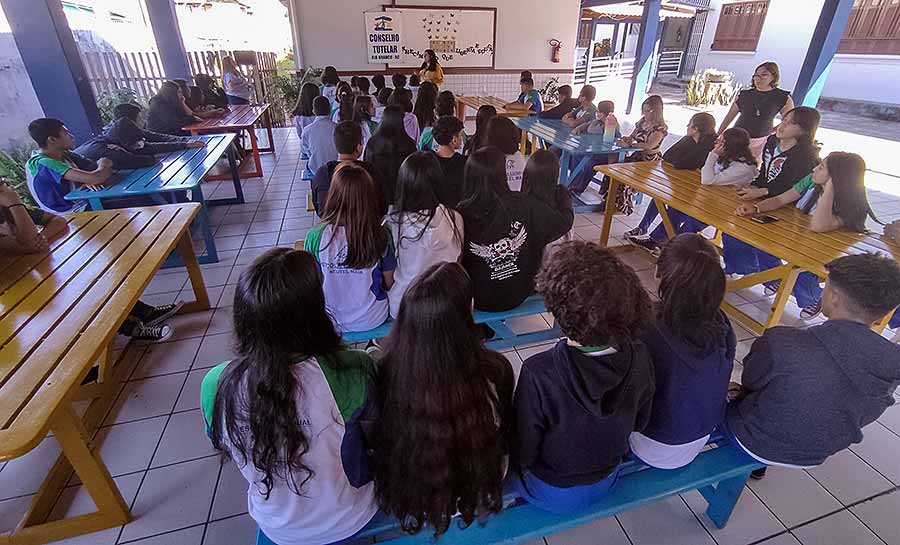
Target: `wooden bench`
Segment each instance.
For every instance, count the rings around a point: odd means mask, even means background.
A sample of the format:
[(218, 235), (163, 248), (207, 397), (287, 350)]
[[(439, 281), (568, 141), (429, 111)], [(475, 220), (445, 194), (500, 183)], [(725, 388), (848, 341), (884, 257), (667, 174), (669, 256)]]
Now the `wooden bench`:
[[(254, 170), (242, 173), (245, 178), (263, 177), (260, 153), (275, 153), (271, 116), (268, 103), (260, 104), (236, 105), (228, 106), (229, 110), (224, 116), (208, 118), (196, 123), (183, 127), (182, 130), (187, 131), (194, 135), (248, 132), (251, 145), (254, 166)], [(264, 148), (259, 146), (255, 128), (254, 127), (262, 119), (268, 138), (269, 146)], [(228, 179), (223, 176), (210, 176), (210, 180)]]
[[(771, 313), (765, 323), (758, 321), (726, 301), (723, 306), (727, 313), (758, 335), (779, 324), (799, 273), (806, 270), (823, 278), (827, 275), (825, 264), (842, 256), (871, 252), (886, 254), (896, 259), (900, 257), (900, 244), (879, 234), (838, 231), (817, 234), (810, 229), (810, 216), (791, 206), (767, 213), (780, 220), (769, 224), (759, 224), (746, 217), (738, 217), (734, 212), (742, 202), (732, 187), (705, 186), (700, 183), (699, 171), (679, 170), (663, 162), (649, 161), (598, 166), (595, 170), (607, 174), (611, 180), (609, 192), (613, 195), (621, 183), (652, 197), (659, 210), (663, 224), (670, 237), (674, 236), (675, 231), (666, 209), (667, 204), (735, 238), (784, 260), (787, 264), (727, 282), (727, 292), (732, 292), (775, 280), (781, 281)], [(609, 199), (599, 243), (607, 245), (613, 217), (614, 201)], [(890, 319), (890, 314), (876, 326), (880, 332)]]
[[(474, 322), (481, 324), (486, 324), (496, 332), (496, 336), (487, 342), (486, 346), (494, 350), (501, 350), (515, 346), (551, 340), (563, 335), (557, 323), (548, 329), (518, 334), (508, 327), (504, 321), (513, 318), (534, 315), (538, 315), (547, 311), (542, 298), (538, 295), (531, 295), (522, 304), (508, 311), (496, 312), (474, 311)], [(393, 322), (391, 319), (377, 327), (367, 331), (359, 332), (343, 332), (343, 339), (348, 342), (364, 342), (386, 337)]]
[[(126, 524), (131, 514), (91, 439), (115, 398), (125, 366), (112, 355), (111, 345), (117, 331), (168, 255), (177, 248), (185, 262), (196, 300), (183, 306), (182, 313), (209, 309), (209, 300), (190, 237), (189, 226), (202, 207), (197, 203), (166, 206), (87, 212), (67, 216), (70, 231), (52, 242), (48, 253), (0, 258), (0, 462), (16, 458), (33, 450), (51, 431), (62, 452), (40, 487), (22, 521), (14, 530), (0, 535), (0, 544), (38, 545)], [(73, 468), (97, 507), (97, 512), (49, 522), (48, 517)], [(91, 401), (80, 418), (72, 403), (82, 400)], [(94, 365), (98, 366), (97, 381), (81, 384)]]
[[(706, 516), (720, 529), (725, 527), (752, 471), (764, 466), (726, 439), (719, 437), (688, 466), (673, 470), (651, 468), (633, 459), (623, 462), (618, 481), (611, 494), (600, 502), (583, 510), (562, 514), (549, 513), (520, 500), (500, 512), (487, 518), (484, 524), (474, 523), (464, 530), (454, 523), (436, 543), (447, 545), (514, 545), (573, 528), (678, 494), (698, 490), (707, 502)], [(376, 542), (397, 545), (422, 545), (435, 543), (428, 529), (412, 536), (401, 533), (397, 519), (379, 512), (368, 525), (352, 538), (354, 543)], [(257, 545), (275, 545), (260, 532), (257, 537)], [(512, 488), (507, 482), (504, 500), (515, 498)]]

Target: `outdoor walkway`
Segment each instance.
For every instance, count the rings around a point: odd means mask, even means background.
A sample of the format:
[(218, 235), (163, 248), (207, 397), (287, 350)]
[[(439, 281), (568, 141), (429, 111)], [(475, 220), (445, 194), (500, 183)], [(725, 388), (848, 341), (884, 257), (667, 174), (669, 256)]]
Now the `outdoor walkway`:
[[(221, 262), (202, 267), (215, 310), (174, 319), (177, 336), (167, 343), (132, 347), (126, 357), (133, 367), (99, 435), (100, 452), (136, 517), (130, 525), (62, 542), (87, 545), (253, 545), (256, 526), (247, 514), (246, 483), (230, 461), (223, 466), (207, 440), (199, 407), (199, 385), (207, 369), (234, 356), (231, 347), (231, 307), (235, 284), (242, 269), (258, 255), (276, 245), (291, 245), (313, 225), (316, 217), (305, 209), (308, 183), (300, 181), (299, 144), (293, 129), (278, 129), (277, 138), (278, 160), (264, 155), (266, 179), (245, 181), (246, 204), (214, 209), (213, 216)], [(766, 480), (750, 483), (725, 530), (716, 530), (703, 513), (705, 504), (696, 492), (662, 501), (564, 533), (534, 541), (531, 545), (739, 545), (758, 543), (769, 545), (900, 545), (900, 408), (898, 404), (865, 430), (865, 440), (811, 471), (771, 469)], [(0, 531), (15, 525), (59, 450), (50, 437), (27, 456), (0, 466)], [(176, 269), (160, 272), (146, 291), (144, 300), (159, 305), (190, 297), (186, 271)], [(58, 503), (55, 515), (85, 513), (93, 508), (87, 494), (73, 482)], [(771, 302), (758, 290), (745, 290), (729, 298), (746, 311), (762, 313)], [(653, 264), (639, 251), (622, 254), (653, 293), (655, 289)], [(600, 214), (577, 215), (574, 231), (581, 239), (596, 240), (600, 232)], [(549, 347), (545, 345), (517, 347), (504, 352), (518, 373), (522, 360)], [(738, 361), (745, 356), (754, 339), (751, 333), (737, 325)], [(613, 235), (620, 235), (639, 219), (640, 211), (629, 218), (615, 219)], [(882, 194), (884, 207), (900, 212), (900, 193)], [(797, 306), (790, 305), (784, 322), (799, 325)], [(517, 323), (524, 328), (538, 316)]]

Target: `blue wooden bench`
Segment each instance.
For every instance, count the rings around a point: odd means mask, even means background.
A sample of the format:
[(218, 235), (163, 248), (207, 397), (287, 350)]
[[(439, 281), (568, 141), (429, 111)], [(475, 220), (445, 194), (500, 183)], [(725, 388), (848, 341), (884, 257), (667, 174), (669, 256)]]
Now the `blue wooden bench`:
[[(440, 545), (514, 545), (573, 528), (678, 494), (698, 490), (707, 502), (706, 516), (720, 529), (725, 527), (752, 471), (764, 466), (725, 438), (718, 437), (709, 443), (712, 448), (702, 451), (690, 465), (674, 470), (666, 470), (651, 468), (634, 459), (623, 462), (618, 482), (610, 495), (599, 503), (583, 510), (562, 514), (549, 513), (515, 498), (511, 485), (505, 487), (504, 504), (511, 505), (498, 514), (488, 517), (485, 524), (474, 523), (464, 530), (454, 523), (436, 542)], [(435, 542), (427, 529), (416, 535), (403, 534), (394, 518), (379, 512), (350, 542), (358, 544), (378, 542), (396, 545), (425, 545)], [(275, 545), (259, 531), (256, 545)]]
[[(101, 191), (75, 190), (64, 196), (68, 200), (86, 200), (92, 210), (104, 210), (104, 201), (133, 197), (147, 197), (156, 204), (176, 203), (179, 195), (190, 192), (192, 201), (204, 205), (196, 219), (204, 237), (206, 252), (198, 258), (201, 264), (218, 262), (218, 256), (209, 219), (207, 206), (240, 204), (245, 202), (232, 144), (237, 135), (229, 134), (196, 137), (206, 141), (207, 145), (201, 148), (190, 148), (161, 155), (157, 164), (146, 168), (119, 171), (106, 183)], [(204, 197), (201, 184), (205, 176), (213, 169), (223, 156), (227, 157), (234, 187), (235, 197), (208, 199)], [(180, 260), (168, 261), (166, 267), (180, 265)]]
[[(501, 312), (494, 312), (474, 311), (474, 322), (489, 325), (495, 332), (496, 336), (486, 343), (487, 347), (496, 350), (500, 350), (523, 344), (533, 343), (555, 339), (563, 335), (557, 323), (548, 329), (518, 334), (508, 327), (505, 321), (511, 318), (540, 314), (547, 311), (542, 298), (538, 295), (531, 295), (520, 305), (510, 310)], [(348, 342), (363, 342), (373, 340), (387, 336), (393, 321), (389, 320), (383, 324), (370, 330), (361, 332), (343, 332), (343, 339)]]

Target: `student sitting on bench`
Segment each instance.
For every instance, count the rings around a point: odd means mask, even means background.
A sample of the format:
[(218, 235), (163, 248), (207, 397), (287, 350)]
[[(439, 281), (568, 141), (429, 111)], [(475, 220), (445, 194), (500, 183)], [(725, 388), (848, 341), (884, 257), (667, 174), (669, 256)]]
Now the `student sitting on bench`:
[(511, 460), (519, 493), (529, 502), (548, 511), (561, 514), (588, 507), (605, 497), (616, 483), (620, 464), (629, 451), (628, 438), (632, 431), (642, 431), (649, 421), (654, 388), (653, 362), (639, 335), (651, 316), (650, 299), (635, 272), (606, 249), (594, 243), (575, 241), (562, 243), (545, 261), (537, 278), (537, 289), (568, 339), (561, 340), (550, 350), (528, 358), (523, 365), (514, 398), (516, 422), (511, 451)]
[(360, 125), (351, 121), (346, 121), (336, 124), (333, 133), (333, 141), (337, 154), (337, 159), (328, 161), (316, 170), (310, 185), (310, 189), (316, 214), (320, 217), (323, 217), (334, 173), (340, 164), (346, 162), (352, 162), (363, 167), (376, 182), (376, 190), (379, 195), (380, 214), (384, 215), (387, 211), (388, 204), (385, 199), (389, 196), (384, 194), (384, 189), (377, 184), (380, 178), (376, 176), (376, 171), (372, 165), (358, 160), (362, 152), (362, 131)]
[(657, 263), (657, 276), (660, 281), (658, 293), (660, 300), (655, 309), (655, 321), (645, 329), (642, 338), (652, 357), (655, 373), (655, 389), (650, 420), (644, 431), (632, 433), (629, 440), (633, 454), (649, 465), (664, 469), (674, 469), (689, 464), (705, 446), (711, 433), (723, 421), (735, 353), (736, 339), (730, 321), (720, 309), (725, 292), (725, 275), (715, 246), (698, 234), (682, 234), (673, 239), (664, 247)]
[[(895, 403), (893, 393), (900, 382), (900, 348), (869, 328), (900, 304), (900, 264), (888, 257), (872, 254), (860, 254), (839, 258), (826, 265), (828, 275), (822, 297), (822, 308), (829, 321), (806, 329), (779, 327), (770, 329), (756, 341), (743, 361), (741, 385), (733, 385), (735, 401), (728, 407), (727, 426), (741, 448), (764, 464), (791, 467), (811, 467), (821, 464), (830, 456), (863, 439), (862, 428), (879, 418), (886, 409)], [(759, 479), (764, 471), (753, 472)]]

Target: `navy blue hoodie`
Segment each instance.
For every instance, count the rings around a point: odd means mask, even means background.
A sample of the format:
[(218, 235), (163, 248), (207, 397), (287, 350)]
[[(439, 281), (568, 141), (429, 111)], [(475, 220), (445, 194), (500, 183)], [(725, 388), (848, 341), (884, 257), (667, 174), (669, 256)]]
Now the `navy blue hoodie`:
[(620, 463), (629, 450), (628, 436), (634, 431), (642, 431), (650, 417), (654, 383), (652, 364), (648, 350), (640, 341), (618, 346), (615, 353), (604, 355), (589, 355), (561, 340), (552, 349), (529, 358), (524, 362), (515, 394), (515, 431), (511, 451), (511, 461), (519, 471), (527, 470), (546, 483), (563, 488), (593, 484), (608, 476)]
[(658, 442), (670, 445), (681, 445), (695, 441), (709, 434), (724, 420), (727, 404), (727, 392), (735, 357), (736, 338), (729, 319), (720, 311), (718, 317), (718, 326), (721, 330), (722, 344), (702, 354), (672, 333), (662, 323), (655, 323), (647, 328), (641, 338), (650, 351), (654, 367), (655, 389), (650, 420), (642, 434)]

